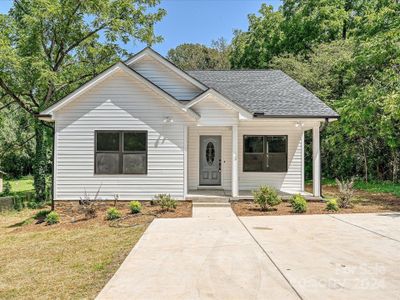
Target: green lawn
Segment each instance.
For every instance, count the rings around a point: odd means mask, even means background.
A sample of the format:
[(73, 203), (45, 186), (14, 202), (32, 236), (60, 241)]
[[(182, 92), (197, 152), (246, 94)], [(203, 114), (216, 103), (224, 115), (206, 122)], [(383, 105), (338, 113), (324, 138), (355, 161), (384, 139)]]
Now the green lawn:
[(32, 191), (34, 190), (33, 183), (33, 177), (31, 176), (25, 176), (18, 179), (13, 179), (9, 180), (11, 187), (12, 192), (16, 192), (16, 193)]
[[(396, 183), (385, 181), (386, 182), (378, 181), (371, 181), (366, 183), (365, 181), (361, 180), (357, 180), (354, 185), (355, 189), (361, 190), (372, 193), (389, 193), (394, 195), (398, 197), (400, 197), (400, 183)], [(328, 186), (336, 186), (336, 184), (335, 179), (331, 179), (325, 178), (322, 180), (322, 184)], [(307, 179), (306, 184), (312, 184), (312, 180), (308, 180)]]

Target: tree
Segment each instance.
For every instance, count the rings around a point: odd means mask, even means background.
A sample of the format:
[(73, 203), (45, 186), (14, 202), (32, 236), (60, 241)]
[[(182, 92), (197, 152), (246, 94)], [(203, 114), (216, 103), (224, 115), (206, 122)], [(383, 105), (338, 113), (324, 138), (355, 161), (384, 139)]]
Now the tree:
[(134, 40), (145, 42), (150, 45), (162, 39), (154, 35), (153, 27), (165, 14), (164, 10), (158, 9), (151, 13), (147, 11), (158, 4), (159, 0), (71, 0), (67, 1), (61, 0), (48, 1), (42, 0), (20, 0), (15, 2), (9, 13), (0, 15), (0, 89), (4, 97), (2, 101), (6, 103), (12, 102), (18, 104), (33, 120), (35, 147), (35, 155), (33, 168), (36, 197), (38, 201), (44, 199), (45, 192), (46, 154), (46, 125), (34, 117), (41, 111), (66, 95), (85, 81), (93, 77), (127, 53), (117, 42), (121, 41), (125, 43)]
[(259, 16), (252, 14), (248, 15), (249, 24), (249, 28), (247, 32), (236, 30), (232, 42), (231, 63), (233, 68), (237, 69), (242, 68), (266, 68), (270, 60), (276, 55), (281, 54), (282, 46), (283, 33), (281, 29), (283, 18), (282, 13), (278, 11), (274, 13), (273, 7), (262, 3), (261, 9), (259, 11)]
[(212, 42), (210, 47), (200, 44), (193, 44), (187, 43), (180, 45), (175, 48), (168, 51), (167, 58), (177, 66), (185, 70), (205, 70), (207, 69), (222, 70), (230, 68), (229, 57), (229, 48), (226, 41), (222, 38)]

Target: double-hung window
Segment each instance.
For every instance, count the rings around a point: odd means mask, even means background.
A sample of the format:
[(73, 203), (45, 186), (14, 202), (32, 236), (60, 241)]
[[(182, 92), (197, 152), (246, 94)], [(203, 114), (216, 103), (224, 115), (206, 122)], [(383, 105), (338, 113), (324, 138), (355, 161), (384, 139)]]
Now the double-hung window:
[(287, 136), (251, 135), (245, 135), (243, 138), (244, 147), (243, 156), (243, 172), (287, 172)]
[(147, 131), (95, 131), (95, 174), (147, 174)]

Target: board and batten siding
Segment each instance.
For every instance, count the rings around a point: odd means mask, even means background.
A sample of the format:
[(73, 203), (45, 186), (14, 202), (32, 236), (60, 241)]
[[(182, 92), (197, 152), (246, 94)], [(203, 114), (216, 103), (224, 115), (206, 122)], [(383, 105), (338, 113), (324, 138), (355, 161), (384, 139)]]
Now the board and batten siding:
[(145, 56), (136, 62), (132, 63), (130, 67), (143, 76), (179, 100), (190, 100), (194, 98), (203, 91), (197, 87), (177, 74), (169, 68), (165, 66), (159, 62), (155, 59), (149, 56)]
[[(301, 192), (303, 187), (302, 182), (303, 178), (302, 135), (302, 128), (296, 128), (294, 122), (283, 122), (278, 121), (274, 122), (240, 122), (240, 126), (238, 128), (239, 137), (238, 141), (239, 153), (238, 165), (239, 163), (239, 190), (253, 190), (257, 188), (261, 185), (270, 185), (281, 191), (292, 193)], [(288, 135), (288, 172), (243, 172), (243, 135)]]
[[(120, 200), (141, 200), (152, 199), (155, 194), (162, 193), (169, 193), (174, 197), (182, 199), (184, 195), (184, 127), (193, 122), (184, 112), (175, 107), (142, 83), (123, 72), (119, 71), (103, 82), (85, 93), (55, 113), (56, 125), (55, 200), (79, 200), (86, 190), (92, 198), (100, 187), (99, 198), (104, 199), (113, 199), (114, 195), (118, 194)], [(148, 134), (148, 173), (144, 175), (102, 175), (94, 174), (94, 152), (95, 130), (146, 130)], [(173, 117), (174, 123), (170, 124), (163, 122), (166, 117)]]
[(239, 116), (238, 112), (229, 107), (225, 104), (220, 101), (213, 95), (208, 95), (206, 98), (192, 106), (191, 108), (201, 116), (198, 122), (199, 125), (212, 126), (226, 126), (238, 124)]

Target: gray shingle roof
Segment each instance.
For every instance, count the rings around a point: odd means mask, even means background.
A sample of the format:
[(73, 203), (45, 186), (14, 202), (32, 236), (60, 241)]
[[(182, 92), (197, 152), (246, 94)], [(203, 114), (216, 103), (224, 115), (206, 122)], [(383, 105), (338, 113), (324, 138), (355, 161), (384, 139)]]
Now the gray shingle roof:
[(188, 71), (187, 73), (209, 87), (215, 89), (220, 93), (252, 113), (262, 113), (266, 116), (298, 117), (338, 117), (337, 113), (325, 104), (313, 94), (293, 79), (281, 71), (277, 70), (230, 70), (228, 71)]

